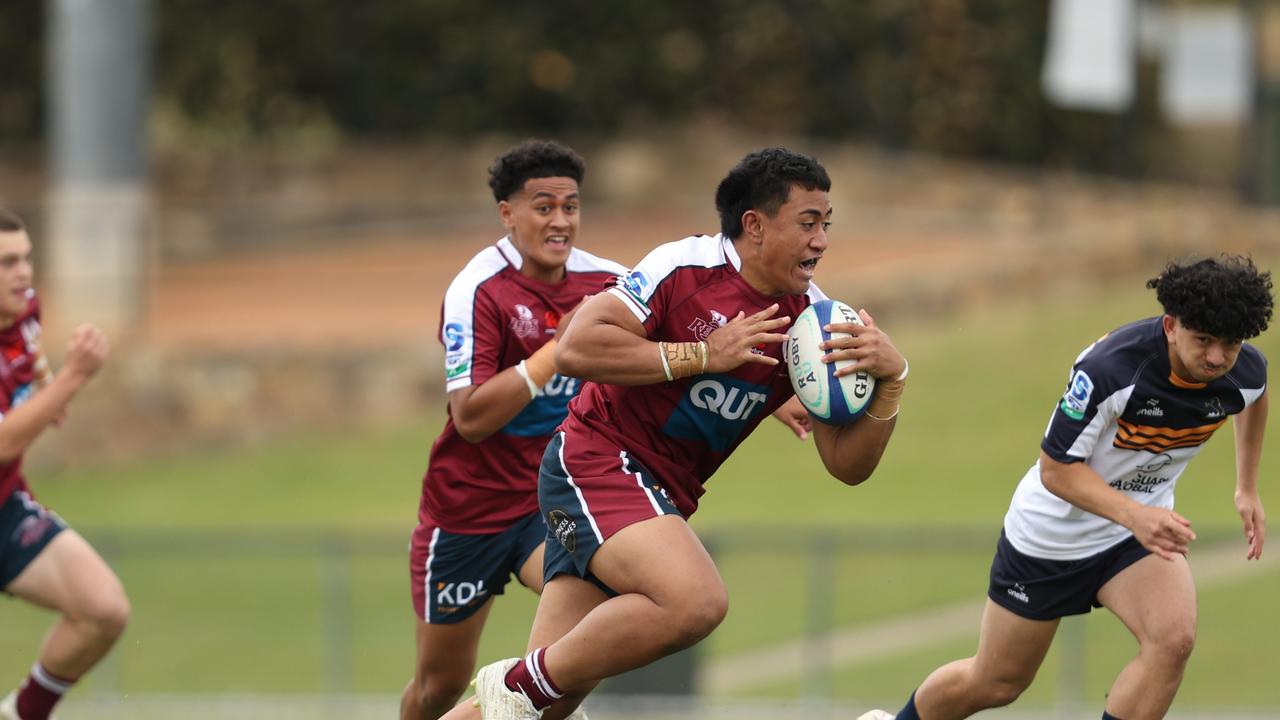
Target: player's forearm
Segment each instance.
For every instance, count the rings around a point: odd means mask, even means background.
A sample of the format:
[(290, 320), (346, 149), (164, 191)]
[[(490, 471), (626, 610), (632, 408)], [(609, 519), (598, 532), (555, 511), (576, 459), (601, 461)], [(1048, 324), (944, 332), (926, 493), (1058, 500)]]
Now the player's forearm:
[(813, 433), (819, 454), (828, 472), (847, 485), (857, 485), (869, 478), (877, 467), (896, 425), (896, 418), (880, 421), (865, 416), (850, 425), (832, 426), (817, 422), (813, 423)]
[(462, 438), (472, 443), (479, 443), (500, 430), (513, 419), (531, 402), (533, 397), (525, 380), (513, 366), (496, 374), (480, 385), (455, 391), (450, 394), (450, 409), (454, 424)]
[(72, 372), (63, 372), (34, 394), (30, 399), (5, 415), (0, 425), (0, 462), (8, 462), (21, 455), (44, 429), (55, 421), (88, 378)]
[(1233, 419), (1235, 435), (1236, 467), (1237, 472), (1236, 489), (1237, 493), (1257, 494), (1257, 473), (1260, 462), (1268, 412), (1269, 396), (1265, 392), (1256, 401)]
[(1040, 460), (1041, 481), (1050, 492), (1077, 507), (1131, 529), (1135, 518), (1134, 511), (1142, 507), (1121, 492), (1109, 486), (1102, 477), (1085, 463), (1059, 463), (1042, 452)]
[(556, 364), (562, 374), (586, 380), (609, 384), (629, 386), (651, 384), (667, 380), (663, 367), (658, 343), (636, 335), (628, 330), (605, 321), (587, 322), (581, 316), (560, 342), (556, 354)]

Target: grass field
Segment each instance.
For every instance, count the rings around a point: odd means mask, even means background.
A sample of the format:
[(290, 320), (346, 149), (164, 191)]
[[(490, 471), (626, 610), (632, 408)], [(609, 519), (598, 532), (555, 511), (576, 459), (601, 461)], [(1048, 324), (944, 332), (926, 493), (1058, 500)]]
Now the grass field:
[[(103, 468), (83, 463), (75, 470), (32, 478), (38, 495), (105, 551), (127, 585), (136, 611), (130, 629), (113, 657), (89, 682), (90, 689), (127, 693), (398, 693), (412, 666), (412, 625), (405, 552), (429, 444), (443, 421), (439, 412), (408, 427), (340, 435), (304, 436), (247, 449), (212, 451)], [(693, 526), (712, 540), (732, 597), (730, 617), (701, 650), (707, 663), (815, 632), (814, 608), (828, 607), (835, 626), (861, 625), (959, 600), (981, 599), (992, 545), (1015, 483), (1036, 455), (1039, 438), (1076, 353), (1105, 330), (1156, 311), (1154, 299), (1135, 278), (1128, 291), (1097, 297), (1085, 290), (1032, 307), (991, 308), (957, 317), (884, 322), (912, 363), (912, 373), (897, 433), (874, 479), (851, 489), (826, 476), (813, 452), (770, 422), (713, 478)], [(1280, 687), (1270, 679), (1280, 664), (1280, 626), (1272, 615), (1280, 600), (1274, 547), (1251, 574), (1201, 591), (1200, 640), (1179, 700), (1190, 705), (1280, 707)], [(1179, 508), (1204, 536), (1236, 540), (1239, 530), (1231, 500), (1234, 479), (1231, 430), (1223, 429), (1179, 483)], [(972, 652), (973, 641), (949, 641), (834, 671), (836, 697), (899, 702), (935, 664)], [(1086, 623), (1086, 697), (1098, 699), (1134, 649), (1130, 637), (1108, 613), (1095, 613)], [(10, 602), (0, 613), (0, 687), (17, 681), (25, 672), (50, 616)], [(521, 651), (535, 599), (514, 583), (496, 605), (481, 651), (486, 659)], [(828, 569), (813, 564), (806, 540), (824, 531), (847, 541)], [(1053, 703), (1057, 660), (1053, 653), (1027, 702)], [(789, 680), (753, 688), (750, 695), (787, 698), (803, 691), (803, 682)], [(1274, 329), (1257, 342), (1268, 355), (1280, 358), (1280, 337)], [(1264, 499), (1277, 497), (1271, 492), (1273, 459), (1263, 457)], [(1276, 447), (1274, 422), (1267, 435), (1270, 452)]]

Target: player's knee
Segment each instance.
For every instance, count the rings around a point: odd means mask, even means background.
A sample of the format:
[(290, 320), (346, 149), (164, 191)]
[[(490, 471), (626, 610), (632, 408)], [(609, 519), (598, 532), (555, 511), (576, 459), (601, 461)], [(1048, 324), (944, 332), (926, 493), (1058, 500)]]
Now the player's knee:
[(1157, 656), (1161, 662), (1171, 667), (1180, 667), (1185, 666), (1195, 646), (1195, 631), (1193, 627), (1185, 626), (1161, 633), (1150, 641), (1152, 650)]
[(994, 681), (987, 685), (986, 706), (990, 708), (1006, 706), (1014, 702), (1029, 685), (1029, 681), (1025, 682), (1020, 679), (1003, 679)]
[[(443, 673), (439, 675), (429, 677), (415, 686), (414, 690), (420, 708), (425, 712), (423, 716), (438, 717), (454, 706), (468, 688), (469, 680), (468, 674)], [(436, 713), (431, 716), (430, 712)]]
[(687, 647), (705, 638), (724, 620), (728, 610), (728, 595), (722, 591), (702, 593), (692, 599), (681, 609), (677, 623), (678, 636), (677, 643), (682, 647)]
[(93, 598), (83, 606), (80, 613), (82, 621), (91, 626), (96, 634), (106, 639), (115, 640), (124, 632), (131, 615), (131, 604), (122, 589), (117, 592), (105, 593), (98, 597)]

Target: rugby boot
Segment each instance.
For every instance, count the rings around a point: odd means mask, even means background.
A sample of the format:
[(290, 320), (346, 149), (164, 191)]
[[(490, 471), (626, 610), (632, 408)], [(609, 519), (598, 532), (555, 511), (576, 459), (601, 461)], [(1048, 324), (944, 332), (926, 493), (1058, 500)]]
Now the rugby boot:
[(505, 684), (505, 675), (522, 659), (516, 658), (509, 658), (492, 663), (481, 668), (472, 683), (476, 696), (474, 705), (480, 708), (482, 720), (540, 720), (542, 714), (523, 693), (508, 689)]
[(875, 709), (861, 715), (857, 720), (894, 720), (895, 714), (881, 710)]

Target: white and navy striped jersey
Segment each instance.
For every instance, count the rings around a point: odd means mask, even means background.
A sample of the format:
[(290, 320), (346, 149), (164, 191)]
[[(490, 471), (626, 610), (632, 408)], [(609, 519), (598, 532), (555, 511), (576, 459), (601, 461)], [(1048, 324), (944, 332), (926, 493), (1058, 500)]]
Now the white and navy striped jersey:
[[(1176, 481), (1207, 440), (1231, 416), (1244, 410), (1264, 392), (1266, 384), (1266, 359), (1250, 344), (1244, 344), (1230, 373), (1209, 383), (1188, 383), (1172, 373), (1161, 316), (1123, 326), (1090, 345), (1076, 359), (1065, 393), (1053, 412), (1041, 446), (1046, 455), (1062, 463), (1085, 462), (1111, 486), (1146, 506), (1173, 508)], [(1100, 552), (1132, 535), (1126, 527), (1073, 506), (1043, 487), (1038, 461), (1021, 479), (1004, 522), (1006, 537), (1018, 551), (1034, 557), (1057, 560), (1080, 559)]]

